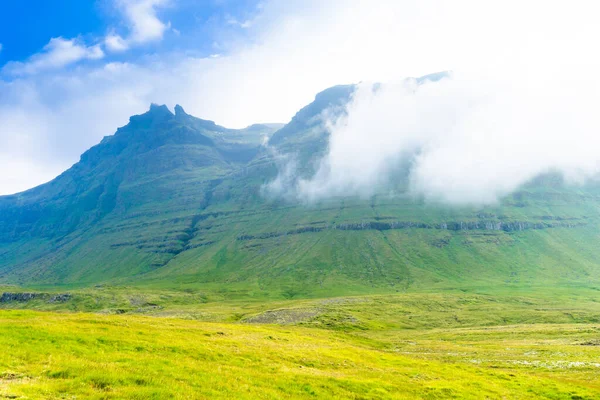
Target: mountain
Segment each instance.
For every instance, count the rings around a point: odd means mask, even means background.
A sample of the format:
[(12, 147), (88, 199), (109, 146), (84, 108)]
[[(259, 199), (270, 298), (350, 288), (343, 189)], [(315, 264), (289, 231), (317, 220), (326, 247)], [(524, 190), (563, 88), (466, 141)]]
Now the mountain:
[[(599, 221), (600, 189), (593, 185), (578, 187), (566, 185), (560, 177), (550, 174), (537, 178), (492, 207), (449, 207), (429, 204), (409, 196), (390, 196), (388, 191), (366, 199), (350, 197), (333, 198), (309, 205), (264, 195), (264, 185), (278, 177), (281, 156), (296, 156), (302, 174), (310, 174), (315, 163), (327, 150), (328, 134), (319, 117), (325, 112), (342, 114), (355, 86), (336, 86), (320, 93), (286, 125), (260, 124), (236, 131), (189, 115), (178, 105), (173, 113), (165, 106), (152, 105), (147, 113), (131, 117), (129, 123), (83, 154), (79, 162), (51, 182), (19, 194), (0, 197), (0, 283), (37, 287), (83, 287), (103, 284), (200, 289), (233, 297), (307, 297), (420, 290), (485, 290), (490, 287), (525, 288), (536, 286), (598, 285), (600, 280)], [(440, 75), (418, 78), (418, 82), (439, 79)], [(265, 135), (270, 138), (268, 147), (263, 145)]]

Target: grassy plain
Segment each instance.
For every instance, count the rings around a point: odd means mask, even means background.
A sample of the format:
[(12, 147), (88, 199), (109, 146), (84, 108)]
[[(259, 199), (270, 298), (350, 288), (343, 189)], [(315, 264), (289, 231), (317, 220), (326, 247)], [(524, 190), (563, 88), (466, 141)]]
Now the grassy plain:
[(466, 398), (471, 399), (600, 399), (600, 293), (593, 288), (531, 289), (520, 294), (447, 292), (443, 294), (417, 293), (304, 300), (258, 301), (214, 301), (192, 292), (146, 292), (125, 288), (103, 288), (101, 297), (90, 290), (72, 293), (74, 297), (65, 303), (52, 304), (38, 300), (27, 303), (8, 303), (0, 313), (0, 397), (39, 399), (81, 398), (108, 399), (218, 398), (277, 399), (281, 398), (422, 399)]

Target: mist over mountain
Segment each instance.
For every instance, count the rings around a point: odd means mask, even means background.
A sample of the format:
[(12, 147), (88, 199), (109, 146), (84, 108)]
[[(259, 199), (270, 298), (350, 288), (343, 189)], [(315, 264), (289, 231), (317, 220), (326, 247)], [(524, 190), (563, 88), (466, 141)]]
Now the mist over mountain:
[[(597, 176), (600, 169), (600, 157), (597, 152), (600, 124), (589, 104), (582, 106), (576, 101), (592, 93), (593, 87), (573, 87), (573, 92), (567, 94), (554, 86), (546, 87), (540, 82), (510, 82), (501, 77), (492, 80), (474, 78), (465, 74), (442, 73), (392, 84), (360, 84), (354, 87), (347, 103), (333, 112), (326, 112), (310, 120), (320, 122), (313, 131), (324, 129), (328, 138), (327, 152), (317, 162), (315, 174), (307, 177), (293, 172), (302, 167), (293, 156), (283, 167), (281, 175), (271, 186), (270, 191), (309, 202), (333, 196), (370, 196), (381, 191), (405, 192), (432, 202), (451, 204), (493, 204), (541, 174), (558, 173), (571, 183), (582, 183)], [(285, 180), (287, 187), (280, 187)]]

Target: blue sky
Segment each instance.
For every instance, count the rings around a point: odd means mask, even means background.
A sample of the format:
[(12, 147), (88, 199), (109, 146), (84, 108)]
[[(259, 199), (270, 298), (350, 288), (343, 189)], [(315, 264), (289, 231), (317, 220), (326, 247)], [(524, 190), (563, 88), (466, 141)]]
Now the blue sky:
[(86, 33), (101, 35), (108, 19), (101, 11), (97, 4), (89, 1), (67, 0), (46, 1), (42, 0), (35, 0), (31, 1), (9, 1), (3, 2), (0, 14), (0, 43), (4, 44), (0, 55), (0, 65), (12, 60), (20, 61), (39, 51), (48, 42), (49, 38), (62, 36), (73, 37)]
[(193, 0), (147, 1), (148, 11), (164, 24), (165, 29), (155, 38), (142, 39), (134, 46), (130, 46), (127, 52), (110, 52), (103, 43), (108, 35), (113, 34), (125, 38), (132, 27), (127, 15), (127, 7), (144, 1), (95, 0), (32, 0), (3, 2), (0, 6), (0, 67), (10, 62), (26, 62), (28, 58), (42, 51), (52, 38), (75, 39), (79, 44), (89, 46), (99, 45), (104, 55), (101, 60), (131, 61), (144, 54), (176, 51), (189, 52), (198, 55), (210, 55), (219, 51), (219, 41), (226, 37), (244, 34), (244, 28), (260, 9), (260, 0)]

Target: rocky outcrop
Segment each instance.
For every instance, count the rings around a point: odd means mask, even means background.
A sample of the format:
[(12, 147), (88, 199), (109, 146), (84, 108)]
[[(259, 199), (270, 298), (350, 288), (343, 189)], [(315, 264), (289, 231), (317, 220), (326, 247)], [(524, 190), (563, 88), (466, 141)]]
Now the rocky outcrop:
[(72, 299), (72, 295), (67, 293), (63, 294), (58, 294), (54, 295), (46, 293), (20, 292), (4, 292), (0, 298), (0, 303), (9, 303), (18, 302), (20, 303), (27, 302), (38, 299), (47, 301), (49, 303), (63, 303), (68, 301)]
[(322, 227), (306, 226), (308, 227), (303, 227), (283, 232), (270, 232), (254, 235), (242, 235), (238, 236), (238, 240), (245, 241), (243, 240), (261, 239), (265, 239), (284, 236), (288, 235), (292, 235), (304, 233), (309, 232), (320, 232), (326, 229)]
[(419, 228), (435, 228), (435, 226), (430, 224), (422, 223), (411, 222), (397, 221), (392, 222), (370, 221), (365, 221), (358, 223), (348, 223), (333, 225), (331, 229), (342, 230), (387, 230), (396, 229)]
[(48, 301), (50, 303), (63, 303), (68, 301), (72, 299), (72, 295), (67, 293), (63, 294), (60, 294), (52, 296)]
[(309, 232), (320, 232), (326, 230), (357, 231), (368, 230), (376, 230), (380, 231), (406, 229), (432, 229), (454, 231), (493, 231), (514, 232), (554, 228), (572, 228), (586, 225), (586, 222), (575, 220), (564, 220), (553, 218), (548, 218), (536, 222), (522, 221), (496, 221), (492, 220), (466, 221), (459, 221), (443, 222), (434, 224), (413, 222), (409, 221), (393, 221), (389, 222), (379, 221), (365, 221), (353, 223), (347, 223), (333, 224), (325, 227), (311, 226), (302, 227), (292, 230), (281, 232), (268, 232), (254, 235), (246, 234), (238, 236), (237, 240), (244, 241), (258, 239), (266, 239)]
[(41, 293), (16, 293), (4, 292), (0, 298), (0, 303), (21, 302), (26, 302), (43, 297), (45, 295)]

